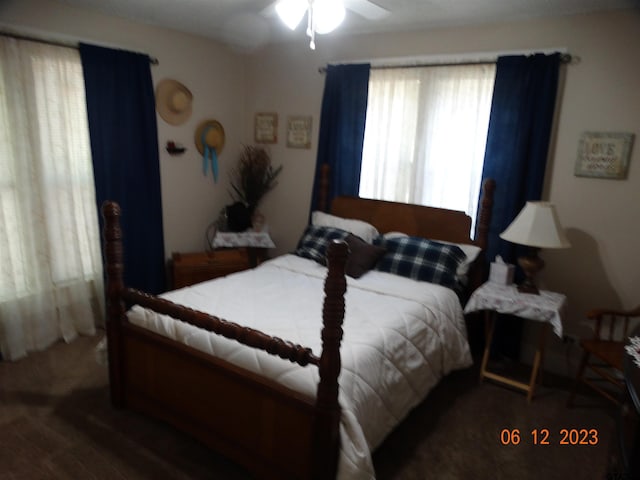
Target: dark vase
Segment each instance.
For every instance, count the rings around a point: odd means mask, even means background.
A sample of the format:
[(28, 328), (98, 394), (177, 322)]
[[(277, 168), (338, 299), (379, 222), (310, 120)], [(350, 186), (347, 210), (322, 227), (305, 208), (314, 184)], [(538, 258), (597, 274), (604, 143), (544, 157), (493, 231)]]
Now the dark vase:
[(249, 208), (243, 202), (236, 202), (226, 207), (227, 227), (230, 232), (241, 232), (246, 230), (251, 227), (251, 214)]

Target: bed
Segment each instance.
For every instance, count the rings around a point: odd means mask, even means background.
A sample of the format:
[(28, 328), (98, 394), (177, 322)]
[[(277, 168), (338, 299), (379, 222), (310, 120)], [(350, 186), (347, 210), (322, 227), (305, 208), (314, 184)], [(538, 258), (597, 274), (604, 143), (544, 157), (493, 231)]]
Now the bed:
[[(123, 256), (118, 204), (108, 201), (103, 204), (105, 264), (107, 280), (107, 338), (111, 400), (115, 407), (135, 410), (170, 423), (241, 465), (257, 478), (375, 478), (370, 453), (447, 372), (471, 365), (461, 304), (485, 274), (481, 254), (470, 267), (466, 292), (455, 293), (449, 288), (372, 270), (356, 279), (344, 273), (349, 267), (349, 248), (344, 240), (327, 241), (327, 266), (299, 255), (284, 255), (266, 262), (255, 269), (156, 296), (126, 288), (123, 282)], [(329, 213), (336, 218), (357, 219), (375, 227), (380, 234), (399, 232), (405, 235), (486, 247), (494, 185), (490, 180), (484, 184), (475, 242), (469, 239), (471, 219), (462, 212), (341, 196), (333, 200)], [(379, 353), (381, 341), (392, 353)]]

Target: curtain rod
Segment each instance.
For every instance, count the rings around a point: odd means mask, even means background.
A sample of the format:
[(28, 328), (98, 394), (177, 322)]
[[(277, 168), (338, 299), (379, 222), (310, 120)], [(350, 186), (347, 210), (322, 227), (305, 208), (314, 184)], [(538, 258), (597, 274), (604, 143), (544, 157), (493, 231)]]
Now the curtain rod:
[[(0, 36), (8, 37), (13, 38), (20, 40), (32, 41), (49, 45), (57, 46), (65, 48), (77, 49), (79, 48), (77, 44), (73, 42), (67, 42), (45, 39), (19, 34), (12, 33), (6, 32), (0, 32)], [(158, 65), (159, 63), (158, 59), (154, 57), (147, 55), (151, 64), (154, 65)]]
[[(372, 65), (371, 70), (379, 70), (399, 68), (413, 68), (436, 67), (463, 66), (478, 65), (489, 65), (496, 64), (497, 60), (480, 60), (478, 61), (442, 62), (444, 63), (436, 62), (430, 62), (411, 64), (388, 64)], [(570, 63), (573, 58), (571, 54), (561, 53), (560, 58), (561, 63)], [(318, 68), (319, 73), (325, 73), (327, 69), (327, 66)]]

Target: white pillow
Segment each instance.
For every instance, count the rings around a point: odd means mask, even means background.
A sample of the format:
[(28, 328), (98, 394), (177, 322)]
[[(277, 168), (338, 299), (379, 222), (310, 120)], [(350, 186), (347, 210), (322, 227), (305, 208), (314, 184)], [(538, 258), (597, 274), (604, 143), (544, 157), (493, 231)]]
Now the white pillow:
[(314, 211), (312, 214), (312, 225), (317, 226), (322, 226), (338, 228), (349, 232), (361, 238), (368, 243), (373, 243), (373, 241), (379, 234), (378, 230), (372, 225), (366, 222), (359, 220), (342, 218), (319, 211)]
[(410, 236), (406, 234), (401, 232), (388, 232), (382, 235), (386, 239), (391, 239), (407, 237)]

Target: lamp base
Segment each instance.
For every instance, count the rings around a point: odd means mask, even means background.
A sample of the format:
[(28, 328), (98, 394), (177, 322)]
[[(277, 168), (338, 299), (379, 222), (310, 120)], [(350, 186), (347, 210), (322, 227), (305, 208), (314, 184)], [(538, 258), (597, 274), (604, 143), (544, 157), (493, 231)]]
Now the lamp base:
[(539, 290), (535, 284), (534, 277), (544, 267), (545, 263), (537, 254), (539, 249), (536, 248), (531, 250), (531, 253), (527, 256), (518, 257), (518, 263), (525, 273), (525, 279), (518, 287), (518, 291), (522, 293), (539, 294)]
[(517, 286), (517, 288), (520, 293), (524, 293), (533, 294), (539, 295), (539, 290), (536, 286), (532, 284), (528, 284), (524, 281), (523, 283)]

